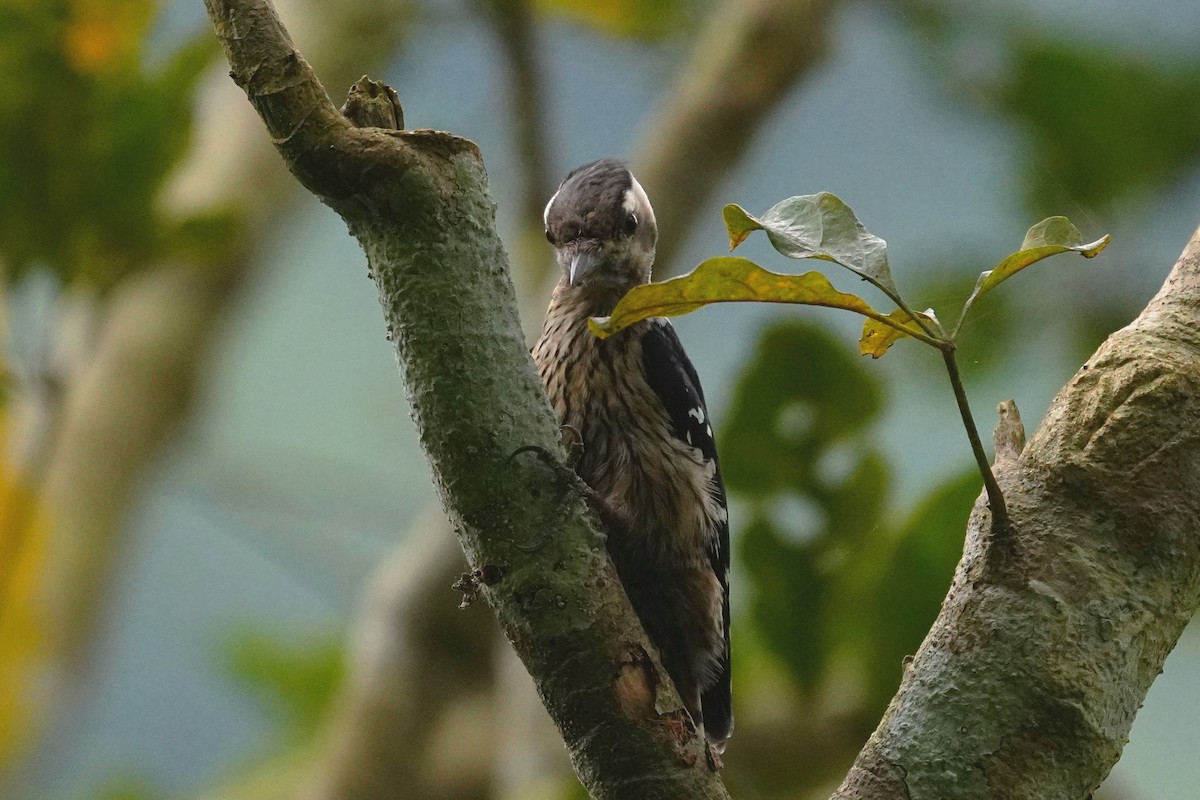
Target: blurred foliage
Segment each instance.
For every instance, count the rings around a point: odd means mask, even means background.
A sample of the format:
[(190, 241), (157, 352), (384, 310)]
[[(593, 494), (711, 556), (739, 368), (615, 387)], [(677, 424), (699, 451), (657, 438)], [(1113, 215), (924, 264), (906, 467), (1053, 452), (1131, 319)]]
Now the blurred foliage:
[(1122, 49), (1082, 40), (1077, 34), (1048, 36), (1043, 26), (1007, 7), (994, 14), (948, 0), (908, 0), (903, 7), (904, 18), (919, 38), (920, 53), (936, 62), (935, 78), (947, 81), (958, 93), (1014, 120), (1027, 137), (1027, 169), (1022, 183), (1028, 208), (1038, 214), (1078, 205), (1109, 213), (1122, 203), (1136, 201), (1185, 179), (1200, 163), (1200, 60), (1167, 57), (1160, 51)]
[(155, 203), (161, 188), (187, 147), (192, 127), (194, 83), (216, 52), (216, 43), (207, 30), (174, 54), (159, 71), (145, 68), (146, 30), (158, 7), (152, 0), (48, 0), (39, 3), (0, 0), (0, 73), (16, 78), (0, 82), (0, 267), (11, 282), (33, 267), (48, 267), (66, 283), (82, 279), (102, 289), (152, 261), (183, 251), (212, 253), (231, 239), (236, 217), (226, 211), (179, 223), (165, 219)]
[(877, 381), (850, 350), (819, 328), (794, 321), (768, 327), (737, 387), (720, 442), (730, 493), (745, 504), (747, 520), (739, 540), (740, 557), (753, 599), (741, 622), (753, 625), (767, 652), (785, 666), (800, 688), (811, 694), (823, 686), (833, 668), (854, 664), (865, 704), (880, 708), (897, 688), (902, 656), (914, 652), (936, 614), (961, 551), (963, 530), (972, 503), (979, 492), (979, 478), (973, 470), (933, 490), (907, 521), (889, 519), (887, 504), (889, 467), (872, 441), (871, 427), (884, 401)]
[(284, 642), (271, 632), (243, 628), (232, 635), (226, 647), (226, 662), (229, 671), (236, 681), (257, 697), (268, 710), (276, 714), (291, 738), (302, 738), (314, 732), (342, 679), (344, 651), (340, 640), (335, 637), (317, 637), (301, 642)]
[(165, 800), (169, 795), (151, 784), (148, 780), (140, 776), (125, 776), (111, 780), (93, 794), (93, 800)]
[(536, 0), (536, 5), (541, 11), (580, 22), (610, 35), (648, 39), (661, 38), (676, 30), (684, 19), (686, 3), (681, 0), (651, 0), (647, 3), (636, 0)]
[(1200, 65), (1189, 63), (1168, 64), (1111, 52), (1106, 48), (1082, 46), (1057, 39), (1022, 38), (1013, 45), (1013, 67), (995, 94), (996, 107), (1018, 121), (1028, 133), (1032, 158), (1025, 184), (1032, 207), (1052, 209), (1072, 200), (1089, 207), (1107, 209), (1120, 200), (1135, 199), (1179, 180), (1200, 161)]
[[(83, 283), (104, 290), (126, 275), (166, 257), (193, 257), (227, 248), (235, 218), (222, 212), (180, 221), (167, 219), (157, 208), (158, 194), (189, 143), (195, 82), (217, 49), (207, 32), (177, 52), (158, 71), (145, 68), (146, 32), (158, 6), (151, 0), (0, 0), (0, 111), (0, 277), (10, 286), (34, 270), (50, 270), (62, 284)], [(6, 763), (36, 736), (44, 718), (45, 696), (57, 690), (53, 668), (66, 639), (49, 615), (63, 603), (45, 582), (51, 560), (61, 555), (46, 547), (50, 531), (39, 485), (55, 425), (49, 424), (19, 454), (25, 463), (13, 464), (16, 453), (4, 446), (6, 421), (0, 415), (0, 763)], [(47, 376), (26, 369), (23, 380), (44, 380)], [(59, 396), (39, 394), (34, 399), (52, 404)], [(0, 364), (0, 383), (7, 392), (8, 374)], [(13, 380), (12, 392), (26, 390)], [(44, 410), (52, 420), (56, 408)]]
[(579, 781), (573, 777), (564, 782), (564, 789), (556, 800), (591, 800), (590, 796)]
[[(43, 677), (47, 638), (43, 604), (37, 601), (49, 530), (37, 492), (7, 458), (0, 457), (0, 769), (19, 755), (36, 720), (37, 688)], [(9, 452), (9, 417), (0, 405), (0, 456)], [(0, 360), (0, 375), (4, 364)]]

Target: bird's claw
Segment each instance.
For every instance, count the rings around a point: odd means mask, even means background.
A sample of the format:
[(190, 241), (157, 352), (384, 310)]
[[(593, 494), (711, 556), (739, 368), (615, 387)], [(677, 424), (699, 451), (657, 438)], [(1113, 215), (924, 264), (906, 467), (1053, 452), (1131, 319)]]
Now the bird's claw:
[(575, 426), (565, 424), (560, 426), (562, 444), (567, 453), (567, 464), (573, 471), (577, 468), (583, 456), (584, 447), (582, 434)]
[[(579, 477), (574, 468), (575, 464), (571, 462), (565, 463), (552, 452), (538, 445), (525, 445), (516, 449), (510, 456), (510, 461), (522, 454), (529, 453), (536, 455), (541, 462), (552, 470), (562, 484), (570, 490), (578, 493), (595, 513), (607, 523), (612, 516), (608, 504), (601, 495)], [(574, 442), (569, 447), (570, 452), (582, 452), (582, 443)], [(566, 429), (579, 433), (573, 426), (562, 426)]]
[(721, 770), (724, 766), (720, 753), (712, 743), (706, 741), (705, 745), (707, 762), (710, 769), (715, 772)]

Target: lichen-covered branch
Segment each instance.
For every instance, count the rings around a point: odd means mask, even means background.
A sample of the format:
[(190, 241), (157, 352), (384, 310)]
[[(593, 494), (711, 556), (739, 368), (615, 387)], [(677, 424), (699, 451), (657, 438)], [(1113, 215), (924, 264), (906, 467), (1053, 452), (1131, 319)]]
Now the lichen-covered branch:
[(596, 798), (721, 798), (727, 796), (660, 669), (610, 566), (597, 522), (587, 508), (577, 479), (561, 464), (558, 428), (522, 338), (504, 252), (497, 236), (481, 156), (472, 142), (446, 133), (358, 128), (337, 112), (266, 0), (205, 0), (230, 64), (232, 77), (245, 90), (293, 175), (341, 215), (363, 247), (400, 360), (412, 413), (446, 511), (466, 553), (480, 595), (493, 607), (504, 631), (532, 675), (545, 704), (560, 729), (582, 782)]
[(1007, 498), (1015, 544), (1015, 568), (990, 577), (985, 568), (990, 537), (982, 498), (969, 522), (965, 552), (939, 616), (907, 670), (899, 691), (835, 798), (918, 798), (1081, 800), (1099, 785), (1120, 756), (1135, 715), (1165, 659), (1200, 604), (1200, 268), (1200, 231), (1196, 232), (1159, 294), (1135, 321), (1109, 338), (1056, 397), (1043, 423), (1022, 451), (1011, 408), (1002, 408), (996, 475)]

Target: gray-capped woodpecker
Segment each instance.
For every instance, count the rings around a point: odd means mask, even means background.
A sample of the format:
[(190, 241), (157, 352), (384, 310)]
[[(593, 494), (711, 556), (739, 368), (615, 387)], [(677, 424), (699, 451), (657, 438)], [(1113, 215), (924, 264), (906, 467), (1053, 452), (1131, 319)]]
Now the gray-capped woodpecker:
[(719, 753), (732, 733), (728, 579), (730, 556), (727, 504), (714, 438), (699, 379), (671, 324), (665, 319), (644, 320), (602, 341), (587, 329), (588, 317), (608, 315), (627, 290), (650, 281), (657, 237), (656, 218), (645, 191), (623, 163), (605, 158), (570, 171), (544, 210), (545, 231), (562, 272), (532, 355), (564, 430), (581, 449), (574, 469), (591, 490), (609, 531), (607, 547), (624, 589), (698, 729)]

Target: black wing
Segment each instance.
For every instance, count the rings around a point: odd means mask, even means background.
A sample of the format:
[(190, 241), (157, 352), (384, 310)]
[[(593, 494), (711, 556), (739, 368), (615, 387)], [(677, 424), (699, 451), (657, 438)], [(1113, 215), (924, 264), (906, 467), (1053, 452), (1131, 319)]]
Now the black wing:
[(714, 462), (715, 470), (710, 490), (712, 497), (725, 512), (709, 548), (710, 564), (720, 583), (723, 593), (723, 619), (725, 648), (716, 681), (702, 693), (702, 710), (707, 737), (716, 742), (722, 742), (730, 736), (733, 722), (731, 702), (729, 574), (730, 546), (726, 496), (714, 437), (699, 378), (674, 329), (666, 319), (654, 319), (642, 338), (643, 369), (650, 385), (667, 411), (676, 435), (702, 452), (704, 458)]

